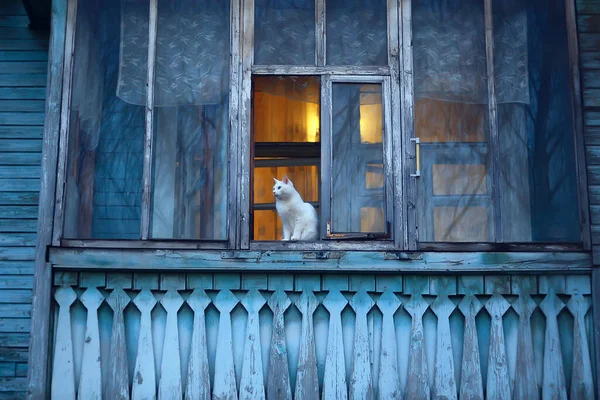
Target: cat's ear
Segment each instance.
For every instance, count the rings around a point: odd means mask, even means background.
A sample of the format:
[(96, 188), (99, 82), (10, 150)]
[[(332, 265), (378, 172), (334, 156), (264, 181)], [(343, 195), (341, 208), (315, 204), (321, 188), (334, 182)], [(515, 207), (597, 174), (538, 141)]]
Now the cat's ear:
[(276, 184), (278, 181), (274, 176), (273, 179)]
[(289, 184), (290, 182), (289, 177), (288, 179), (287, 175), (283, 175), (282, 182), (285, 184)]

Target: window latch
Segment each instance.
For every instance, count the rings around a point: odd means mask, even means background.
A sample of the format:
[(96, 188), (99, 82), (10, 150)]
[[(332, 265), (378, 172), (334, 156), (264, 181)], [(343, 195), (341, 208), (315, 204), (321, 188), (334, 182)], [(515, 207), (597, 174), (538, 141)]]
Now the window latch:
[(421, 176), (420, 169), (420, 138), (410, 138), (410, 141), (415, 143), (415, 147), (416, 161), (415, 173), (414, 174), (410, 174), (411, 177), (416, 178), (420, 177)]

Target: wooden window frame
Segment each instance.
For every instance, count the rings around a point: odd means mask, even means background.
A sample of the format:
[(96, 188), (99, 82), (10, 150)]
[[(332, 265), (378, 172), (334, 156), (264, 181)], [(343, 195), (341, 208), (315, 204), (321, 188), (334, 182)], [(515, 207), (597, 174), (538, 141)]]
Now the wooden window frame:
[[(326, 64), (326, 31), (325, 0), (315, 0), (315, 66), (254, 65), (254, 0), (231, 0), (230, 29), (229, 150), (227, 240), (219, 241), (150, 239), (150, 207), (152, 188), (152, 163), (154, 107), (154, 86), (158, 0), (150, 0), (147, 84), (148, 88), (145, 115), (143, 180), (140, 240), (62, 240), (66, 189), (66, 177), (76, 18), (78, 0), (67, 0), (68, 12), (66, 24), (58, 152), (52, 235), (52, 245), (67, 247), (103, 247), (169, 249), (296, 250), (384, 250), (419, 251), (578, 251), (591, 249), (591, 239), (583, 130), (582, 104), (579, 74), (577, 32), (574, 0), (565, 0), (573, 109), (573, 126), (579, 205), (581, 243), (505, 243), (502, 237), (501, 219), (499, 203), (494, 201), (493, 212), (496, 243), (423, 243), (418, 242), (417, 215), (417, 182), (414, 176), (416, 152), (414, 140), (414, 93), (411, 0), (387, 0), (388, 66), (332, 66)], [(389, 138), (388, 160), (391, 171), (391, 203), (387, 205), (393, 212), (393, 241), (322, 241), (317, 243), (267, 242), (250, 242), (251, 145), (250, 136), (251, 108), (251, 81), (253, 75), (316, 75), (321, 77), (322, 87), (345, 76), (362, 81), (383, 77), (387, 84), (384, 106), (388, 112), (385, 123)], [(490, 149), (492, 153), (490, 169), (493, 199), (498, 183), (499, 151), (493, 64), (492, 0), (485, 0), (486, 54), (488, 76)]]

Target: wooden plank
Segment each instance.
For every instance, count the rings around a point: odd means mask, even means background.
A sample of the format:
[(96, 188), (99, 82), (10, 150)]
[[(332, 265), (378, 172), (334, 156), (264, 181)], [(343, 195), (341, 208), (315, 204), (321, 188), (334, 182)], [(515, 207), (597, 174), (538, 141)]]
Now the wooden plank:
[[(0, 112), (0, 124), (5, 125), (43, 125), (44, 119), (44, 113), (22, 112)], [(36, 98), (35, 96), (24, 94), (15, 94), (15, 96), (9, 96), (8, 99), (13, 98), (17, 99), (26, 98)], [(2, 147), (3, 151), (5, 148), (3, 145)], [(20, 142), (12, 142), (17, 144)], [(4, 144), (9, 144), (5, 142)], [(41, 148), (37, 151), (41, 150)]]
[(0, 303), (17, 304), (27, 304), (31, 303), (32, 299), (32, 290), (26, 289), (12, 289), (8, 290), (0, 290)]
[(0, 349), (0, 361), (5, 362), (9, 361), (18, 362), (23, 362), (27, 361), (28, 357), (28, 348), (14, 348), (4, 347)]
[(484, 277), (485, 289), (484, 294), (511, 294), (511, 283), (510, 276), (486, 275)]
[(349, 291), (349, 279), (348, 275), (342, 274), (344, 275), (332, 275), (328, 274), (322, 276), (322, 289), (332, 291), (338, 290), (343, 291)]
[[(0, 147), (2, 151), (7, 153), (12, 152), (41, 152), (42, 148), (42, 141), (38, 139), (21, 139), (17, 140), (11, 139), (0, 139)], [(40, 120), (43, 124), (43, 113), (11, 113), (10, 115), (14, 116), (15, 123), (19, 125), (27, 125), (26, 119), (29, 118), (30, 122), (41, 116)], [(20, 121), (20, 116), (30, 116)], [(0, 113), (0, 119), (4, 113)]]
[[(434, 383), (432, 393), (433, 398), (457, 399), (457, 385), (455, 380), (454, 363), (454, 359), (452, 349), (452, 335), (450, 329), (450, 323), (449, 319), (456, 306), (448, 297), (447, 293), (442, 292), (431, 305), (431, 309), (435, 313), (438, 322), (437, 324), (436, 347), (434, 373)], [(456, 282), (454, 279), (454, 290), (456, 293)]]
[(600, 87), (599, 89), (587, 87), (583, 92), (583, 103), (584, 107), (600, 107)]
[(0, 233), (0, 246), (8, 246), (6, 247), (15, 246), (35, 246), (35, 241), (36, 235), (33, 233)]
[[(0, 153), (0, 165), (40, 165), (42, 157), (39, 153)], [(0, 183), (0, 188), (2, 187)], [(0, 189), (1, 190), (5, 189)]]
[(491, 318), (490, 339), (488, 358), (488, 371), (493, 371), (493, 373), (488, 372), (487, 377), (486, 392), (488, 398), (503, 399), (507, 399), (511, 398), (511, 390), (507, 359), (502, 317), (511, 306), (501, 294), (494, 294), (488, 301), (485, 306)]
[[(20, 62), (8, 62), (0, 62), (0, 70), (3, 73), (23, 73), (42, 74), (47, 72), (49, 63), (44, 61)], [(2, 37), (1, 33), (0, 33), (0, 37)], [(0, 31), (1, 32), (2, 28), (0, 28)], [(62, 49), (61, 52), (62, 55)]]
[(0, 126), (0, 138), (4, 139), (9, 138), (23, 139), (28, 138), (37, 138), (41, 139), (43, 135), (44, 127), (28, 126)]
[(600, 33), (579, 33), (579, 37), (580, 47), (582, 53), (599, 51), (600, 47)]
[(268, 289), (272, 291), (283, 290), (291, 291), (294, 290), (294, 276), (290, 274), (279, 274), (275, 273), (268, 275)]
[(349, 275), (349, 287), (348, 285), (350, 291), (357, 292), (362, 290), (366, 291), (371, 292), (375, 291), (376, 285), (375, 280), (376, 276), (372, 275), (358, 274)]
[(24, 8), (22, 2), (16, 1), (7, 1), (9, 2), (4, 2), (0, 3), (0, 14), (7, 15), (26, 15), (25, 9)]
[(100, 341), (100, 337), (98, 317), (98, 309), (104, 300), (104, 296), (94, 287), (88, 289), (80, 296), (80, 300), (87, 310), (87, 316), (85, 336), (81, 366), (81, 373), (79, 381), (78, 398), (82, 398), (94, 400), (102, 400), (102, 379)]
[[(134, 377), (132, 387), (132, 399), (154, 399), (156, 396), (156, 379), (154, 353), (152, 333), (152, 326), (151, 313), (157, 303), (156, 299), (152, 293), (148, 288), (144, 288), (133, 300), (135, 305), (141, 313), (139, 333), (137, 347), (137, 353), (134, 370)], [(170, 356), (163, 353), (164, 359)], [(196, 353), (193, 350), (191, 354)]]
[(252, 288), (241, 302), (248, 313), (246, 332), (246, 338), (244, 346), (239, 396), (239, 400), (265, 399), (265, 394), (260, 337), (259, 311), (265, 305), (266, 301), (256, 288)]
[(315, 0), (315, 27), (316, 25), (315, 34), (315, 64), (318, 66), (325, 66), (326, 62), (326, 13), (325, 0)]
[(31, 322), (29, 318), (10, 318), (0, 320), (0, 332), (6, 333), (21, 332), (30, 332), (30, 328)]
[(565, 275), (549, 275), (545, 276), (539, 276), (538, 280), (539, 282), (539, 294), (548, 294), (552, 292), (555, 293), (562, 294), (566, 293), (566, 284)]
[[(35, 259), (35, 249), (27, 247), (6, 247), (4, 248), (0, 248), (0, 261), (27, 261)], [(9, 222), (12, 220), (4, 220)]]
[[(0, 63), (5, 61), (10, 62), (21, 61), (25, 62), (34, 61), (48, 61), (48, 51), (6, 51), (0, 49)], [(2, 21), (0, 16), (0, 26), (2, 25)]]
[(403, 283), (402, 279), (403, 279), (402, 275), (376, 275), (376, 287), (375, 291), (379, 292), (383, 292), (388, 289), (392, 290), (392, 291), (401, 293), (403, 289)]
[[(11, 333), (9, 334), (0, 334), (0, 345), (6, 348), (10, 348), (12, 349), (20, 347), (24, 347), (26, 353), (23, 361), (27, 361), (27, 347), (29, 344), (31, 334), (27, 333)], [(28, 302), (31, 303), (31, 297)], [(0, 354), (1, 357), (1, 351)]]
[(394, 320), (394, 315), (402, 303), (395, 294), (392, 288), (388, 288), (377, 300), (377, 305), (383, 315), (381, 334), (381, 340), (380, 361), (378, 382), (379, 388), (378, 399), (397, 399), (401, 398), (401, 391), (399, 377), (397, 355), (397, 344)]
[(0, 304), (0, 318), (30, 318), (31, 314), (31, 304)]
[(186, 275), (183, 273), (160, 273), (160, 286), (159, 284), (160, 289), (166, 291), (171, 289), (180, 290), (185, 290), (186, 286)]
[(463, 297), (459, 304), (459, 308), (465, 319), (463, 345), (463, 353), (461, 365), (461, 377), (459, 393), (461, 399), (483, 399), (483, 386), (478, 341), (475, 318), (483, 306), (473, 294), (469, 294)]
[[(0, 179), (0, 190), (6, 192), (18, 193), (23, 192), (37, 192), (40, 187), (40, 180), (36, 179), (24, 179), (12, 178), (10, 179)], [(0, 156), (1, 159), (1, 153)]]
[(594, 383), (591, 360), (591, 354), (588, 342), (587, 333), (587, 325), (585, 321), (585, 317), (591, 305), (590, 299), (580, 294), (574, 294), (568, 302), (567, 306), (574, 318), (573, 335), (574, 339), (573, 346), (573, 367), (571, 381), (570, 399), (583, 400), (594, 399)]
[(0, 166), (0, 178), (9, 179), (17, 179), (15, 178), (24, 179), (39, 179), (41, 172), (39, 167), (35, 166)]
[(288, 356), (285, 333), (284, 313), (291, 304), (291, 302), (281, 286), (269, 299), (268, 304), (273, 313), (273, 326), (271, 336), (269, 359), (268, 375), (267, 398), (288, 400), (292, 399), (290, 383)]
[(600, 15), (580, 15), (577, 19), (578, 28), (580, 32), (600, 32)]
[(1, 363), (0, 364), (0, 377), (15, 377), (16, 367), (14, 362), (3, 362)]
[(27, 27), (29, 24), (29, 18), (25, 15), (4, 15), (0, 14), (0, 27)]
[(0, 275), (33, 275), (34, 269), (34, 263), (29, 261), (23, 261), (19, 262), (11, 261), (0, 261)]
[[(592, 309), (593, 313), (591, 317), (593, 321), (591, 334), (594, 339), (593, 342), (594, 354), (592, 355), (592, 359), (596, 366), (600, 366), (600, 269), (594, 269), (592, 276)], [(595, 377), (596, 397), (600, 397), (600, 374), (596, 373)]]
[(534, 357), (533, 339), (531, 327), (531, 317), (536, 308), (536, 304), (530, 297), (531, 292), (535, 293), (536, 289), (530, 282), (523, 280), (518, 287), (519, 296), (512, 303), (512, 307), (519, 316), (519, 327), (517, 341), (517, 356), (515, 370), (514, 400), (535, 400), (539, 399), (539, 388), (537, 380)]
[[(0, 87), (0, 98), (7, 100), (11, 99), (20, 100), (43, 100), (46, 95), (46, 88), (42, 87), (4, 87)], [(0, 66), (5, 63), (0, 60)]]
[(320, 95), (321, 103), (320, 109), (321, 137), (321, 148), (323, 153), (320, 170), (322, 182), (326, 182), (321, 188), (321, 207), (319, 211), (320, 223), (320, 232), (321, 238), (327, 238), (327, 222), (331, 220), (332, 189), (330, 182), (332, 182), (332, 137), (333, 133), (332, 120), (332, 88), (331, 77), (326, 75), (321, 78), (321, 91)]
[(194, 312), (193, 331), (191, 342), (191, 350), (188, 365), (187, 385), (185, 391), (186, 399), (191, 400), (210, 399), (210, 387), (209, 364), (208, 359), (205, 316), (205, 310), (211, 301), (203, 289), (197, 289), (188, 297), (187, 302)]
[(241, 289), (241, 278), (240, 274), (232, 273), (219, 273), (213, 275), (213, 281), (214, 289), (218, 290), (225, 289), (233, 290), (237, 290)]
[(33, 31), (26, 27), (0, 27), (0, 37), (7, 39), (16, 39), (21, 40), (34, 39), (38, 39), (43, 37), (46, 33)]
[(543, 368), (542, 398), (562, 399), (566, 400), (567, 396), (562, 354), (560, 343), (557, 316), (564, 307), (564, 303), (556, 296), (553, 289), (550, 289), (548, 294), (540, 304), (540, 308), (546, 317), (546, 325), (544, 345)]
[[(44, 50), (48, 51), (48, 44), (49, 44), (47, 39), (40, 39), (18, 40), (12, 40), (2, 38), (4, 39), (0, 39), (0, 49), (7, 50), (18, 51), (23, 50), (27, 51), (36, 50)], [(45, 86), (45, 82), (42, 84)]]
[[(45, 102), (41, 100), (0, 100), (0, 113), (13, 112), (31, 112), (42, 113), (42, 117), (44, 112)], [(9, 122), (13, 125), (18, 125), (9, 117)], [(43, 118), (42, 121), (39, 125), (43, 125)], [(2, 77), (0, 73), (0, 82)], [(45, 75), (43, 78), (45, 79)], [(40, 148), (41, 151), (41, 145)]]
[(113, 310), (113, 320), (110, 345), (110, 352), (111, 356), (108, 363), (108, 379), (105, 391), (107, 398), (122, 399), (129, 398), (129, 380), (125, 330), (123, 311), (130, 301), (129, 297), (121, 288), (117, 287), (108, 297), (106, 301)]
[(162, 298), (160, 303), (167, 313), (165, 333), (164, 336), (162, 357), (160, 370), (161, 376), (159, 383), (158, 398), (165, 399), (169, 398), (180, 399), (183, 397), (183, 390), (182, 386), (180, 350), (178, 322), (177, 314), (183, 303), (183, 299), (179, 294), (176, 289), (170, 288)]
[(325, 399), (347, 399), (348, 394), (347, 389), (345, 365), (342, 330), (341, 314), (348, 302), (338, 289), (332, 289), (322, 302), (323, 306), (329, 311), (330, 316), (328, 333), (322, 396)]
[(255, 273), (251, 274), (242, 274), (241, 281), (242, 290), (258, 289), (263, 290), (267, 290), (268, 286), (268, 274), (260, 274)]
[(106, 286), (106, 273), (101, 271), (91, 272), (84, 272), (79, 272), (79, 287), (86, 288), (98, 288), (98, 287), (102, 288)]
[(33, 276), (29, 275), (3, 275), (0, 281), (0, 289), (32, 289), (33, 285)]
[(427, 362), (425, 350), (425, 339), (423, 323), (423, 315), (429, 307), (429, 305), (419, 292), (415, 292), (404, 306), (405, 310), (410, 314), (412, 319), (411, 324), (409, 359), (406, 392), (406, 397), (415, 399), (426, 398), (430, 398), (430, 389), (428, 379), (428, 375)]
[(36, 221), (32, 219), (0, 219), (0, 232), (7, 232), (11, 233), (22, 232), (36, 232)]
[(74, 290), (69, 287), (58, 288), (55, 294), (55, 298), (59, 306), (54, 352), (53, 357), (51, 392), (52, 398), (70, 399), (75, 400), (75, 382), (73, 356), (73, 349), (71, 327), (71, 318), (70, 309), (72, 304), (77, 298)]
[(214, 374), (213, 398), (220, 399), (224, 399), (237, 398), (236, 378), (234, 368), (231, 317), (230, 313), (237, 304), (238, 300), (230, 290), (225, 289), (219, 292), (214, 302), (215, 306), (220, 312)]
[[(350, 399), (373, 399), (373, 394), (370, 353), (370, 339), (367, 316), (368, 312), (372, 309), (375, 304), (373, 300), (367, 293), (365, 289), (363, 289), (355, 294), (351, 300), (350, 305), (354, 311), (356, 316), (354, 334), (354, 341), (352, 357), (352, 367), (350, 379), (349, 395)], [(388, 385), (388, 383), (381, 383), (381, 379), (379, 384), (383, 387)], [(382, 344), (384, 339), (382, 335)], [(393, 355), (395, 357), (395, 350)]]
[(319, 386), (315, 348), (314, 326), (313, 321), (313, 315), (319, 303), (311, 289), (305, 289), (295, 303), (295, 305), (302, 315), (301, 330), (301, 334), (296, 381), (294, 399), (319, 399)]

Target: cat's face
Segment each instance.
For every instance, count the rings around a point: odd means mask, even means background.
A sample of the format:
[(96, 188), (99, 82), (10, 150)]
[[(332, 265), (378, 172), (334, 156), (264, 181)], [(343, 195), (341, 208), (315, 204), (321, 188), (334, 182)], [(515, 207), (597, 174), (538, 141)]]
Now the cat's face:
[(273, 187), (273, 194), (276, 199), (285, 199), (289, 197), (295, 190), (292, 182), (288, 177), (284, 175), (281, 181), (274, 178), (275, 183)]

